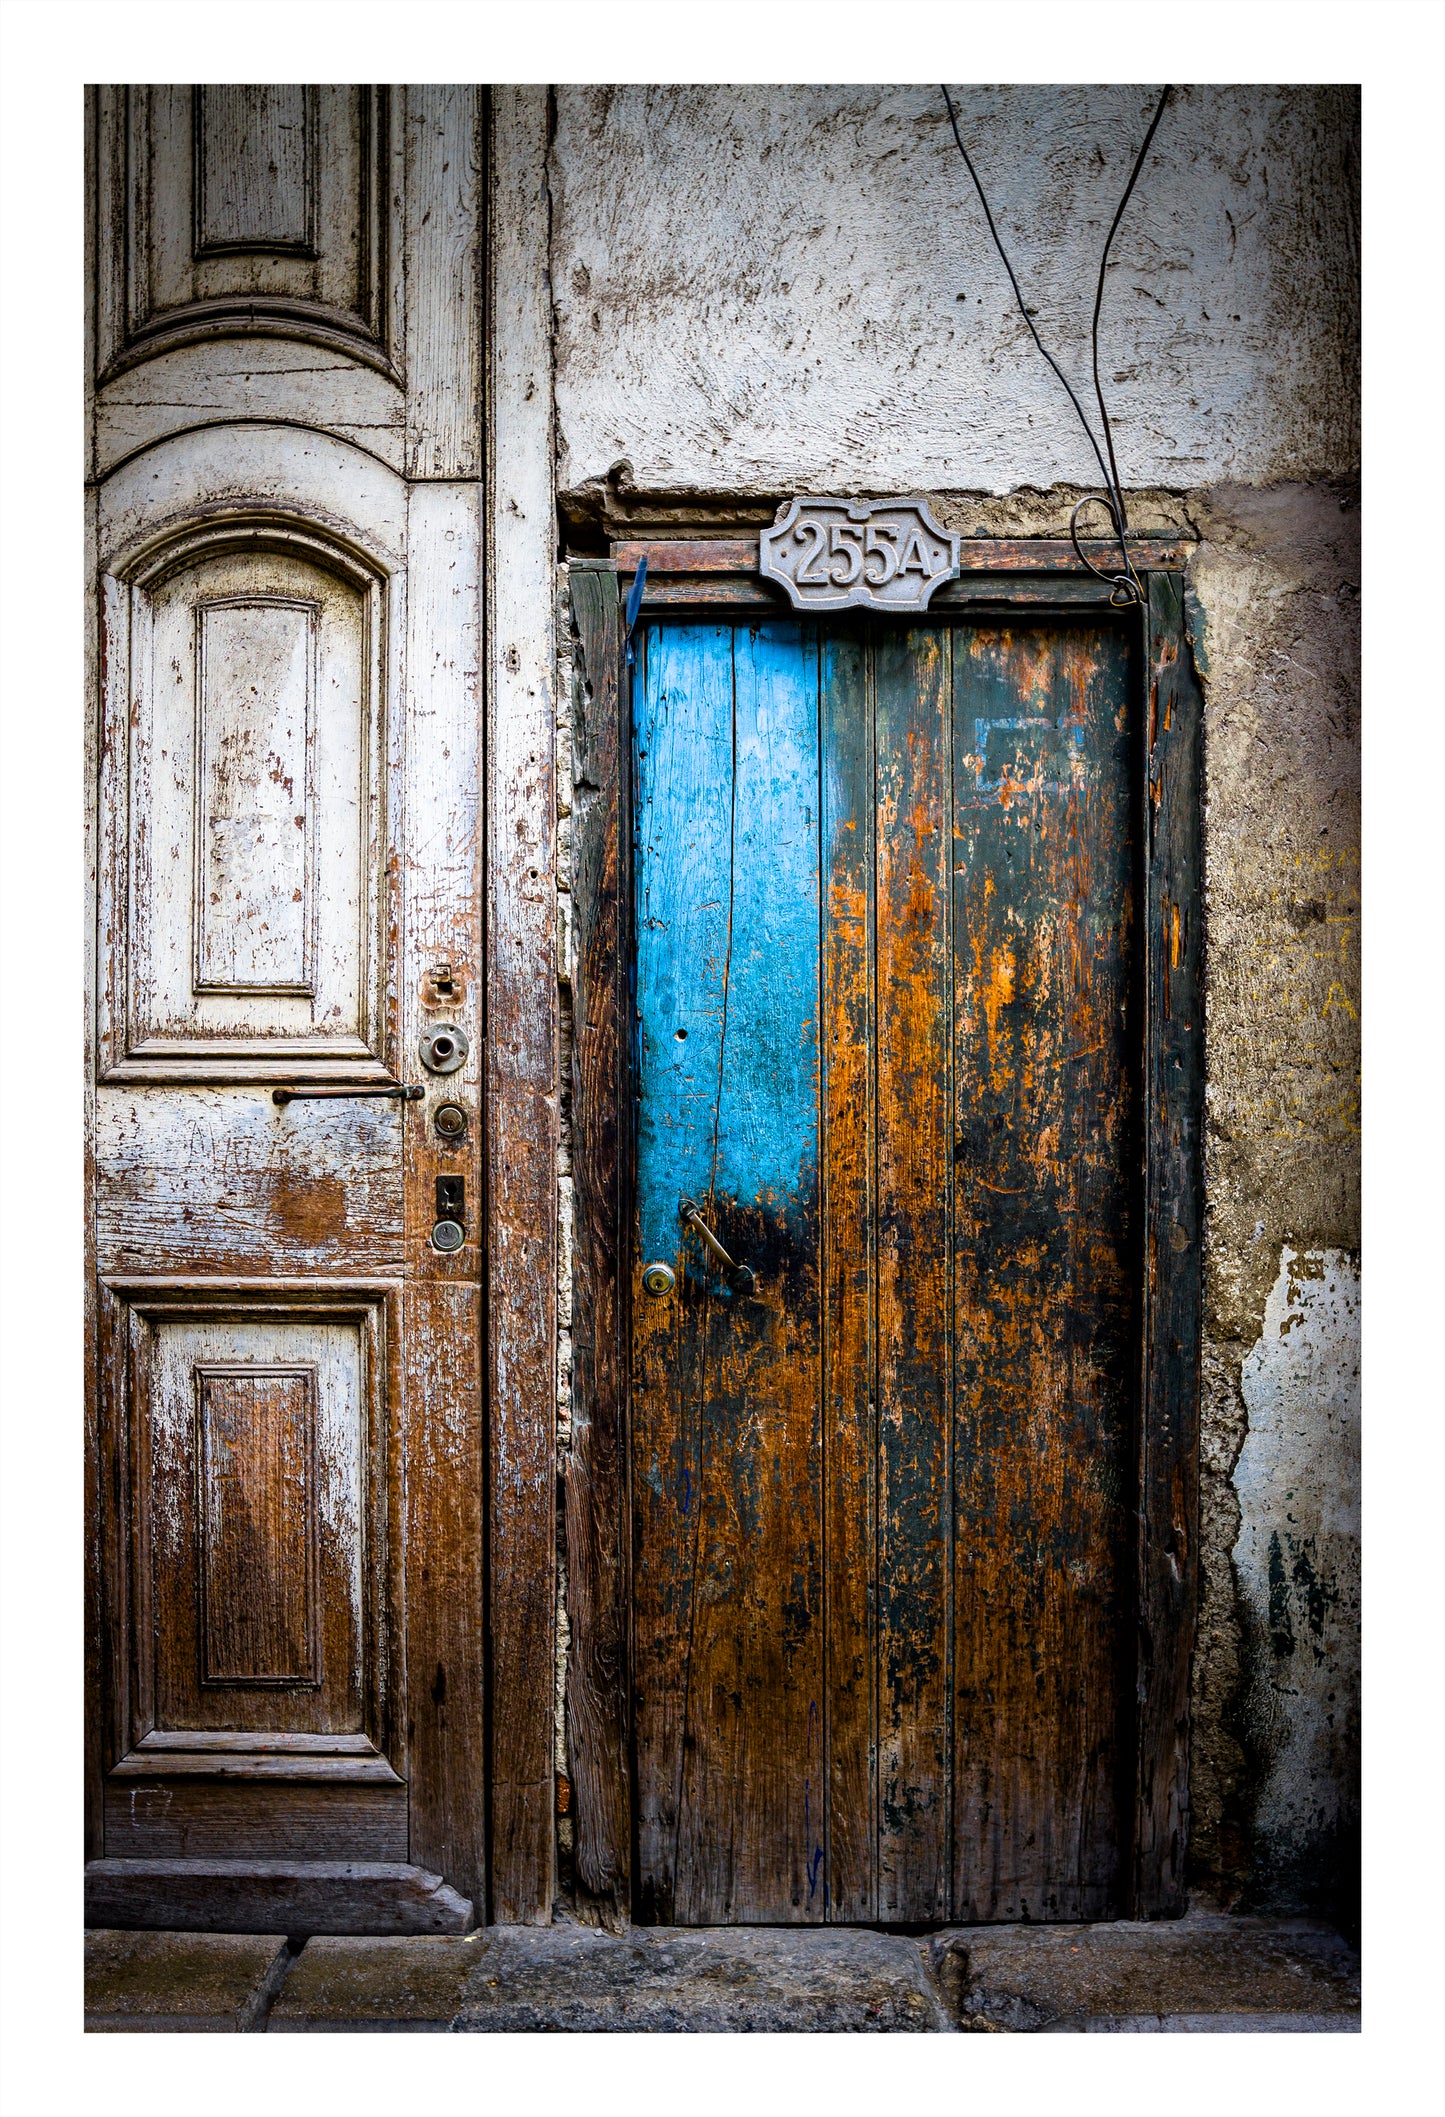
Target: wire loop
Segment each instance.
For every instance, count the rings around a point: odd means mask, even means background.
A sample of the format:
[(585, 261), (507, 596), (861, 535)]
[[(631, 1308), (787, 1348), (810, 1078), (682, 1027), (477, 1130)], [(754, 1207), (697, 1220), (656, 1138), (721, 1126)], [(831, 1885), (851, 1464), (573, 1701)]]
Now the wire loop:
[[(1111, 501), (1104, 493), (1089, 493), (1075, 505), (1070, 518), (1069, 535), (1079, 562), (1095, 578), (1111, 586), (1110, 604), (1116, 608), (1125, 608), (1145, 603), (1145, 594), (1128, 554), (1127, 546)], [(1077, 524), (1081, 512), (1092, 503), (1102, 505), (1109, 514), (1119, 541), (1126, 571), (1112, 574), (1104, 572), (1092, 562), (1081, 546)]]
[[(1090, 574), (1111, 586), (1110, 604), (1119, 609), (1145, 603), (1145, 592), (1128, 552), (1128, 518), (1119, 481), (1112, 432), (1099, 373), (1098, 334), (1109, 252), (1170, 96), (1171, 85), (1165, 84), (1113, 217), (1101, 256), (1092, 323), (1093, 379), (1105, 442), (1102, 448), (1067, 377), (1042, 342), (1001, 239), (978, 174), (964, 144), (948, 87), (941, 84), (955, 142), (975, 187), (996, 248), (1010, 280), (1018, 306), (1036, 346), (1066, 392), (1099, 463), (1106, 491), (1086, 494), (1073, 509), (1069, 533), (1077, 557)], [(1097, 502), (1109, 513), (1124, 570), (1113, 574), (1100, 571), (1083, 552), (1077, 531), (1078, 516), (1085, 507)]]

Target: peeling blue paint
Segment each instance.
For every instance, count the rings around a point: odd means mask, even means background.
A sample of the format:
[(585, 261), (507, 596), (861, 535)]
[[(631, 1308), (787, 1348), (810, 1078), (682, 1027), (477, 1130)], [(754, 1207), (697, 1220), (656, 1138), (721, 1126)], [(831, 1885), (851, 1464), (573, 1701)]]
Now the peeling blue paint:
[(643, 1259), (674, 1260), (678, 1272), (702, 1268), (691, 1243), (684, 1254), (677, 1214), (681, 1195), (763, 1207), (784, 1217), (816, 1189), (818, 1145), (819, 869), (819, 654), (813, 628), (781, 623), (754, 628), (654, 624), (648, 629), (635, 709), (636, 807), (634, 831), (638, 1037), (638, 1208)]

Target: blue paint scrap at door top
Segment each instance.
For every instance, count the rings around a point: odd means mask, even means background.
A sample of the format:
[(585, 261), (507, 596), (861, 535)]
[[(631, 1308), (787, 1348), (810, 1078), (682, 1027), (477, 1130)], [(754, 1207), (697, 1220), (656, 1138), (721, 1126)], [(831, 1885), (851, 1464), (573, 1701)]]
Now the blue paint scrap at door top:
[(812, 628), (781, 623), (754, 628), (708, 625), (649, 626), (634, 709), (636, 811), (634, 828), (639, 1090), (637, 1180), (643, 1257), (668, 1259), (679, 1255), (678, 1197), (726, 1197), (783, 1212), (816, 1185), (818, 1135), (819, 882), (818, 653)]

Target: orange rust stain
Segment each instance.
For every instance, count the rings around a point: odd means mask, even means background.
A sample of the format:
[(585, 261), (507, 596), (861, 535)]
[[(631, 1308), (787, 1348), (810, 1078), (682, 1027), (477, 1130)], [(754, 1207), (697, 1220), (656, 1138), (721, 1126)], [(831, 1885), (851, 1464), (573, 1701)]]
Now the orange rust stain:
[(270, 1178), (268, 1186), (270, 1207), (288, 1237), (310, 1244), (321, 1244), (335, 1239), (346, 1231), (346, 1185), (339, 1177), (324, 1175), (296, 1176), (288, 1173)]
[(1015, 998), (1016, 958), (1012, 948), (1006, 945), (990, 951), (988, 978), (983, 991), (982, 1000), (987, 1026), (991, 1064), (995, 1062), (999, 1017), (1002, 1008), (1012, 1004)]

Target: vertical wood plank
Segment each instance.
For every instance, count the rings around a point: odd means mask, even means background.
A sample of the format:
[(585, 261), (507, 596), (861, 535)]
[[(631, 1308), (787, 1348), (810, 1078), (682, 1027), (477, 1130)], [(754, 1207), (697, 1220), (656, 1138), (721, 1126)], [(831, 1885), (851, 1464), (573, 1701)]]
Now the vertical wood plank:
[[(637, 925), (639, 1042), (638, 1259), (670, 1261), (678, 1284), (666, 1301), (649, 1300), (634, 1274), (635, 1701), (639, 1782), (639, 1902), (644, 1915), (687, 1922), (818, 1919), (823, 1911), (823, 1808), (817, 1108), (819, 935), (817, 662), (813, 636), (787, 623), (746, 632), (724, 627), (662, 627), (650, 634), (637, 752)], [(680, 1197), (694, 1198), (725, 1247), (757, 1274), (753, 1291), (739, 1294), (677, 1220)]]
[(712, 1170), (702, 1209), (725, 1248), (757, 1274), (751, 1295), (728, 1293), (692, 1242), (688, 1270), (705, 1276), (697, 1534), (685, 1687), (683, 1761), (677, 1864), (677, 1915), (686, 1922), (817, 1920), (823, 1910), (823, 1820), (818, 1092), (819, 928), (818, 672), (815, 635), (788, 622), (733, 633), (733, 807), (722, 1031), (715, 1079)]
[(1128, 1630), (1130, 1366), (1134, 1329), (1130, 1000), (1133, 840), (1130, 807), (1128, 659), (1119, 633), (1052, 624), (960, 629), (955, 642), (955, 891), (957, 1064), (956, 1411), (956, 1916), (966, 1919), (1117, 1917), (1120, 1905), (1121, 1638)]
[(566, 1466), (565, 1507), (570, 1636), (566, 1695), (579, 1909), (617, 1925), (629, 1915), (630, 1795), (627, 1701), (627, 1586), (620, 1278), (624, 1228), (619, 1127), (625, 985), (622, 953), (621, 792), (618, 586), (610, 564), (572, 562), (569, 588), (576, 635), (572, 889), (575, 942), (572, 1089), (574, 1203), (572, 1442)]
[(826, 1911), (836, 1921), (869, 1920), (877, 1915), (874, 1636), (876, 1502), (872, 1283), (873, 1163), (872, 881), (874, 850), (872, 696), (864, 635), (856, 631), (826, 633), (821, 643), (823, 937), (821, 1062), (822, 1088), (824, 1594), (826, 1634), (825, 1733), (827, 1794)]
[(1142, 1522), (1139, 1576), (1138, 1765), (1133, 1884), (1135, 1917), (1171, 1916), (1184, 1910), (1189, 1817), (1188, 1756), (1191, 1657), (1196, 1620), (1204, 1038), (1202, 971), (1204, 942), (1200, 836), (1203, 703), (1187, 642), (1181, 575), (1150, 573), (1148, 604), (1144, 944), (1146, 1003), (1144, 1313), (1139, 1491)]
[[(633, 1698), (637, 1781), (637, 1909), (644, 1922), (671, 1923), (676, 1915), (676, 1865), (686, 1704), (686, 1681), (700, 1502), (700, 1392), (708, 1281), (688, 1269), (678, 1217), (679, 1195), (705, 1199), (711, 1184), (717, 1086), (722, 1047), (733, 807), (731, 630), (726, 627), (672, 625), (650, 629), (633, 691), (636, 1026), (636, 1175), (631, 1239), (632, 1369)], [(660, 1301), (644, 1293), (641, 1270), (652, 1261), (666, 1262), (676, 1273), (676, 1294)]]
[[(441, 1143), (430, 1120), (438, 1103), (455, 1099), (476, 1114), (483, 1074), (481, 994), (481, 506), (477, 484), (416, 484), (409, 489), (400, 1059), (408, 1077), (426, 1080), (427, 1098), (403, 1111), (405, 1278), (402, 1360), (406, 1571), (405, 1730), (411, 1798), (411, 1858), (441, 1873), (479, 1907), (486, 1899), (486, 1839), (480, 1763), (485, 1754), (484, 1495), (486, 1432), (481, 1363), (481, 1147), (475, 1122), (459, 1148)], [(438, 1174), (462, 1175), (467, 1203), (464, 1247), (447, 1255), (430, 1246)], [(459, 1023), (471, 1044), (461, 1073), (422, 1075), (417, 1048), (424, 1024), (442, 1019)], [(431, 975), (441, 961), (452, 966), (455, 990), (447, 999), (436, 994)]]
[(548, 287), (547, 94), (542, 87), (490, 91), (488, 505), (487, 993), (488, 1349), (491, 1421), (490, 1546), (492, 1913), (499, 1922), (545, 1922), (550, 1916), (553, 1879), (553, 1781), (557, 1052), (553, 850), (555, 826), (553, 609), (555, 600), (551, 349)]
[(876, 1264), (878, 1468), (879, 1918), (923, 1920), (949, 1917), (950, 1603), (949, 1257), (952, 1177), (950, 1082), (949, 812), (950, 682), (946, 632), (879, 630), (875, 638), (877, 855), (876, 886)]
[[(405, 200), (407, 477), (420, 479), (478, 478), (482, 463), (482, 115), (479, 91), (472, 86), (410, 86), (400, 93), (405, 111)], [(543, 263), (529, 258), (527, 268), (541, 276)]]
[[(96, 800), (85, 800), (84, 834), (89, 912), (85, 930), (83, 1015), (85, 1036), (84, 1099), (83, 1316), (84, 1338), (84, 1841), (87, 1860), (103, 1854), (103, 1772), (105, 1739), (103, 1690), (116, 1645), (116, 1635), (106, 1638), (107, 1602), (115, 1600), (106, 1563), (108, 1434), (102, 1391), (106, 1378), (103, 1321), (96, 1278), (96, 1227), (99, 1178), (96, 1142), (96, 1070), (101, 1044), (99, 959), (105, 910), (101, 900), (105, 835)], [(106, 674), (103, 661), (104, 624), (100, 597), (94, 586), (85, 596), (85, 692), (84, 737), (86, 789), (99, 791), (105, 741)], [(97, 500), (92, 490), (85, 495), (85, 570), (88, 583), (97, 583)], [(99, 91), (87, 91), (85, 144), (92, 174), (101, 155)], [(100, 246), (88, 229), (87, 316), (93, 321), (94, 250)], [(87, 405), (90, 409), (92, 364), (87, 371)]]

